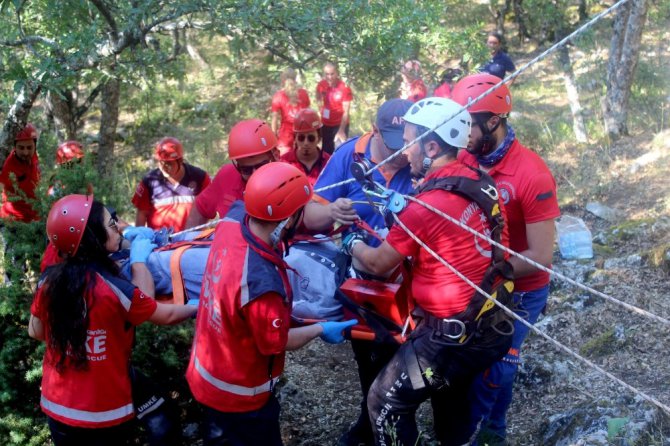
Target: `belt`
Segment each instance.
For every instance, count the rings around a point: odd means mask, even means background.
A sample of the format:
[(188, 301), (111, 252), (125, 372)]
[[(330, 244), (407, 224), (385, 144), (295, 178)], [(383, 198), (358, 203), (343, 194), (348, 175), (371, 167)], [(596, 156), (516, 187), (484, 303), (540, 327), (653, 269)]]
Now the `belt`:
[(438, 317), (420, 308), (415, 308), (414, 315), (423, 319), (424, 324), (435, 331), (435, 335), (448, 338), (457, 341), (463, 342), (472, 334), (476, 331), (482, 332), (501, 323), (512, 318), (503, 311), (496, 311), (491, 315), (476, 321), (460, 317), (455, 315), (444, 318)]

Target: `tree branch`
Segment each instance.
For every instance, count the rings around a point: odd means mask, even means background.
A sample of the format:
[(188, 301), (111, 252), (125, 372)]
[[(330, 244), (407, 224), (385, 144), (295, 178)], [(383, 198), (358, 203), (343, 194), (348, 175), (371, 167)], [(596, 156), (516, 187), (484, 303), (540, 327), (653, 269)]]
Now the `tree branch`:
[(118, 40), (118, 27), (114, 18), (112, 14), (106, 5), (105, 5), (103, 0), (89, 0), (97, 9), (108, 24), (112, 33), (114, 40)]

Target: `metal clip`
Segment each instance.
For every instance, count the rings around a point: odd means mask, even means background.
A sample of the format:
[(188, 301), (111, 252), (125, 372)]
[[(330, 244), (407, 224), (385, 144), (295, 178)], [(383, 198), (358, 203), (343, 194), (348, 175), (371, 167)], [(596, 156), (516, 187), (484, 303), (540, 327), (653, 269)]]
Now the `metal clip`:
[(448, 324), (454, 323), (460, 327), (460, 333), (456, 334), (448, 334), (443, 331), (442, 330), (443, 335), (447, 337), (455, 340), (460, 338), (464, 335), (466, 334), (466, 329), (465, 325), (462, 321), (455, 319), (442, 319), (442, 322)]
[(495, 186), (491, 185), (490, 185), (486, 188), (480, 188), (481, 191), (495, 201), (498, 201), (499, 197), (499, 195), (498, 191)]

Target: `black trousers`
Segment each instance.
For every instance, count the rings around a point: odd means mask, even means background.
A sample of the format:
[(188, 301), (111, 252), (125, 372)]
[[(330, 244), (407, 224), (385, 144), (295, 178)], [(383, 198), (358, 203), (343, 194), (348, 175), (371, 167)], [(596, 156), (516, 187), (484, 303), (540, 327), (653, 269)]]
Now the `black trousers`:
[(437, 334), (432, 328), (421, 325), (401, 347), (371, 386), (368, 396), (368, 407), (377, 445), (389, 445), (393, 444), (416, 445), (419, 437), (415, 419), (416, 410), (423, 401), (431, 398), (435, 418), (441, 421), (435, 424), (437, 438), (443, 446), (462, 445), (468, 442), (472, 434), (469, 421), (470, 411), (468, 399), (469, 388), (475, 376), (502, 357), (508, 350), (512, 340), (511, 334), (502, 334), (491, 327), (483, 333), (475, 333), (467, 343), (461, 344)]
[[(335, 126), (325, 126), (325, 125), (321, 128), (322, 140), (322, 148), (326, 153), (332, 154), (335, 150), (335, 146), (334, 139), (340, 127), (339, 125)], [(349, 127), (348, 123), (345, 129), (345, 134), (348, 138), (349, 131)]]

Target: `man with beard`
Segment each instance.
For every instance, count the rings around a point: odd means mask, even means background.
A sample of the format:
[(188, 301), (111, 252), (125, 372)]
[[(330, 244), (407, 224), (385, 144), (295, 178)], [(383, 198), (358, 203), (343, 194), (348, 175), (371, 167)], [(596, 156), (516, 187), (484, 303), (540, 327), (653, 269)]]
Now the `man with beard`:
[(24, 222), (38, 221), (38, 214), (27, 200), (34, 200), (36, 187), (40, 179), (39, 160), (36, 151), (36, 145), (38, 134), (33, 124), (29, 123), (17, 133), (14, 143), (14, 149), (7, 158), (0, 174), (0, 183), (3, 187), (2, 198), (2, 205), (0, 209), (0, 218), (9, 219)]

